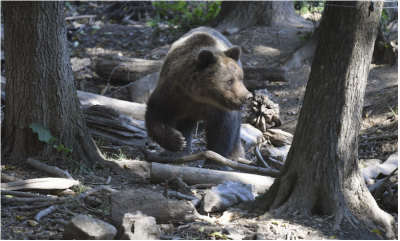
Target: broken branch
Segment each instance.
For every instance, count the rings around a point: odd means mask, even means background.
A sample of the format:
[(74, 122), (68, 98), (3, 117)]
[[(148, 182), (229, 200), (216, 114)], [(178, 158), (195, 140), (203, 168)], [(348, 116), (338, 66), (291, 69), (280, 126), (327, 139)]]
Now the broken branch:
[(160, 157), (149, 152), (143, 148), (139, 149), (147, 156), (147, 160), (151, 162), (166, 163), (186, 163), (194, 161), (206, 159), (210, 159), (219, 162), (220, 164), (228, 166), (234, 169), (256, 174), (265, 175), (273, 177), (277, 177), (279, 171), (271, 168), (264, 168), (251, 166), (234, 162), (212, 151), (208, 150), (207, 151), (178, 158), (170, 157)]
[(74, 180), (74, 178), (67, 172), (69, 171), (64, 171), (54, 166), (49, 166), (34, 159), (30, 158), (27, 159), (27, 164), (35, 168), (54, 176)]

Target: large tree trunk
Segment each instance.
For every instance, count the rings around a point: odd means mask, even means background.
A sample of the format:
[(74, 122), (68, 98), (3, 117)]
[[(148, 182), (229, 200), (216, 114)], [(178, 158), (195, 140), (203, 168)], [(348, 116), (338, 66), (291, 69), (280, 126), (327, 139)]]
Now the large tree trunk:
[[(358, 138), (365, 91), (373, 49), (382, 10), (376, 8), (373, 13), (368, 10), (370, 2), (358, 2), (332, 2), (337, 5), (345, 5), (349, 7), (338, 7), (326, 6), (325, 11), (325, 18), (321, 25), (321, 37), (318, 43), (306, 91), (303, 105), (294, 137), (292, 146), (280, 174), (267, 193), (252, 204), (254, 208), (269, 210), (276, 214), (291, 213), (298, 211), (302, 215), (309, 215), (313, 213), (328, 214), (335, 214), (335, 223), (334, 228), (338, 229), (343, 217), (356, 226), (362, 221), (371, 229), (371, 224), (385, 228), (387, 236), (394, 237), (391, 225), (393, 217), (381, 210), (368, 190), (360, 173), (357, 163)], [(382, 6), (382, 2), (375, 2), (377, 7)]]
[(274, 26), (282, 24), (287, 24), (298, 23), (305, 20), (294, 13), (293, 1), (222, 1), (221, 8), (219, 15), (212, 21), (211, 25), (217, 28), (217, 29), (232, 28), (236, 27), (240, 29), (248, 28), (256, 24), (270, 26)]
[(95, 145), (86, 127), (81, 111), (74, 84), (67, 44), (63, 5), (63, 2), (36, 2), (4, 2), (3, 7), (5, 31), (5, 57), (7, 106), (5, 110), (4, 129), (2, 141), (3, 154), (10, 157), (13, 162), (29, 156), (47, 155), (53, 151), (52, 146), (39, 141), (37, 136), (28, 126), (34, 122), (39, 123), (50, 129), (53, 135), (59, 140), (57, 144), (62, 144), (67, 147), (72, 147), (76, 160), (81, 160), (87, 163), (99, 161), (103, 159), (101, 154)]

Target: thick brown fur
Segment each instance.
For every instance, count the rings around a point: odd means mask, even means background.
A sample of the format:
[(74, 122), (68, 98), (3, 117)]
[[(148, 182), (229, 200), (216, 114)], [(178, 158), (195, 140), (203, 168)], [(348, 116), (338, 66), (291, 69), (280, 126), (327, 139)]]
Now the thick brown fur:
[[(149, 98), (146, 114), (146, 126), (150, 137), (166, 150), (173, 152), (181, 151), (185, 154), (190, 154), (192, 134), (198, 120), (203, 120), (205, 125), (207, 144), (207, 148), (220, 154), (225, 157), (244, 157), (244, 152), (240, 140), (241, 110), (251, 97), (250, 93), (243, 84), (243, 73), (239, 59), (241, 52), (240, 48), (229, 43), (227, 39), (214, 29), (204, 27), (200, 27), (189, 32), (174, 43), (171, 47), (162, 66), (157, 86)], [(208, 160), (206, 164), (218, 165)]]

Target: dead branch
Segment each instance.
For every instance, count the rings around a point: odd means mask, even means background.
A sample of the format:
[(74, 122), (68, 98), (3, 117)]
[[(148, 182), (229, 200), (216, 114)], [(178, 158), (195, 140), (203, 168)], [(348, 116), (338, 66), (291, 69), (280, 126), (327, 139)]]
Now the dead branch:
[(390, 177), (392, 176), (397, 172), (398, 168), (397, 168), (391, 172), (382, 182), (380, 186), (378, 187), (377, 188), (374, 195), (375, 200), (380, 199), (383, 193), (386, 191), (393, 196), (392, 189), (391, 191)]
[(67, 170), (65, 171), (62, 170), (57, 167), (53, 166), (49, 166), (34, 159), (30, 158), (27, 159), (27, 164), (35, 168), (54, 176), (74, 180), (74, 178), (69, 174)]
[(79, 15), (81, 16), (77, 16), (65, 17), (65, 18), (66, 21), (77, 20), (90, 18), (89, 19), (95, 18), (97, 15)]
[(48, 198), (47, 196), (38, 194), (35, 194), (27, 192), (11, 191), (5, 190), (1, 190), (1, 195), (9, 195), (22, 197), (35, 198)]
[(154, 162), (151, 167), (150, 176), (150, 182), (156, 183), (160, 183), (165, 181), (165, 179), (170, 179), (176, 176), (182, 176), (182, 180), (189, 185), (215, 183), (219, 184), (225, 181), (240, 181), (245, 184), (250, 184), (255, 185), (258, 193), (264, 193), (267, 188), (268, 190), (273, 183), (275, 179), (271, 177), (244, 173), (233, 172), (219, 171), (207, 169), (190, 167), (181, 167), (173, 165), (167, 165)]
[(254, 165), (256, 164), (252, 161), (248, 160), (244, 158), (237, 158), (237, 160), (236, 158), (237, 162), (244, 164), (250, 165)]
[(54, 197), (36, 198), (14, 198), (2, 197), (2, 202), (6, 204), (13, 203), (25, 203), (42, 202), (61, 201), (65, 201), (71, 198), (69, 197)]
[(79, 194), (78, 198), (79, 200), (83, 200), (86, 197), (92, 195), (97, 192), (100, 191), (105, 191), (111, 193), (116, 192), (118, 191), (110, 187), (101, 185), (102, 186), (97, 186), (97, 187), (86, 191), (80, 194)]
[[(37, 209), (45, 208), (49, 206), (57, 204), (62, 204), (66, 202), (64, 201), (54, 201), (56, 202), (51, 202), (39, 205), (24, 206), (20, 206), (10, 207), (11, 209), (15, 209), (23, 211)], [(36, 212), (31, 215), (37, 214), (36, 213), (38, 212)], [(29, 216), (31, 216), (30, 215), (26, 215)]]
[(180, 163), (178, 164), (186, 163), (194, 161), (206, 159), (210, 159), (219, 162), (219, 163), (241, 171), (252, 173), (274, 177), (277, 177), (279, 171), (271, 168), (263, 168), (251, 166), (234, 162), (212, 151), (208, 150), (207, 151), (178, 158), (170, 157), (161, 157), (149, 152), (143, 148), (139, 149), (146, 155), (146, 159), (151, 162), (166, 163)]
[(57, 209), (57, 205), (53, 205), (55, 206), (52, 206), (41, 211), (35, 215), (34, 220), (38, 222), (39, 222), (40, 219), (45, 216), (49, 214)]
[(368, 141), (375, 140), (390, 139), (395, 139), (393, 138), (397, 139), (398, 138), (398, 134), (397, 133), (395, 134), (391, 134), (379, 136), (371, 137), (365, 137), (363, 138), (362, 136), (362, 140)]
[(191, 201), (192, 204), (196, 207), (198, 207), (199, 206), (201, 201), (197, 198), (192, 196), (186, 195), (176, 191), (168, 191), (168, 197), (171, 198), (173, 197), (178, 199), (181, 200), (186, 200)]
[(266, 168), (270, 168), (261, 155), (260, 151), (259, 151), (258, 147), (255, 147), (254, 152), (256, 156), (258, 161), (259, 161), (259, 163)]
[(15, 177), (2, 173), (1, 174), (1, 182), (4, 183), (19, 181), (20, 181), (22, 180)]
[(79, 181), (72, 180), (64, 178), (38, 178), (36, 179), (30, 179), (26, 180), (7, 183), (2, 183), (1, 185), (1, 189), (8, 190), (12, 190), (33, 189), (66, 189), (70, 187), (75, 185), (79, 185)]

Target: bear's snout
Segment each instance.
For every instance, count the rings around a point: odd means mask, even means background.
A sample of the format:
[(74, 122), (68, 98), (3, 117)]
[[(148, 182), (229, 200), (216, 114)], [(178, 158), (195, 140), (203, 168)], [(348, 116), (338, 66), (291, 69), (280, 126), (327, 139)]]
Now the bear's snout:
[(248, 92), (248, 93), (245, 97), (245, 103), (249, 103), (253, 97), (252, 93)]

